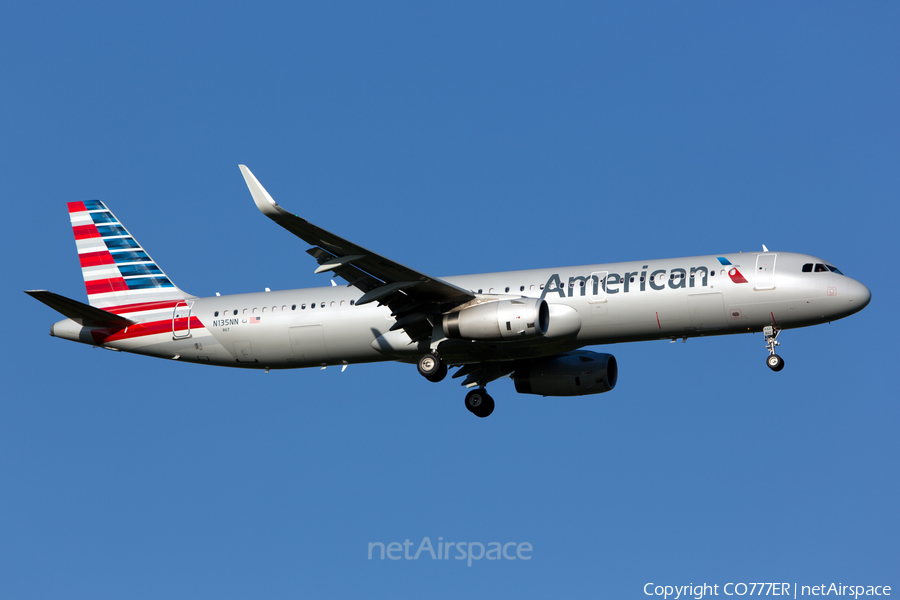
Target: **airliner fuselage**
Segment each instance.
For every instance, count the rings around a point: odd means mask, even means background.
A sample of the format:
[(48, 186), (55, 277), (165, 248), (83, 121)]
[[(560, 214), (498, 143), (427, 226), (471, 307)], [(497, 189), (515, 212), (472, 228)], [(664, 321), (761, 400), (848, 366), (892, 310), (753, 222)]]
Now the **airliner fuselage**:
[[(753, 332), (760, 332), (769, 324), (785, 329), (815, 325), (851, 315), (867, 305), (870, 291), (857, 281), (828, 269), (822, 259), (795, 253), (744, 253), (447, 277), (441, 279), (473, 291), (484, 299), (544, 298), (550, 306), (550, 325), (540, 343), (444, 340), (438, 349), (447, 362), (459, 364), (546, 356), (591, 345)], [(207, 297), (160, 303), (125, 305), (116, 312), (141, 319), (143, 324), (118, 331), (91, 329), (91, 344), (158, 357), (233, 367), (284, 369), (394, 360), (416, 362), (421, 352), (402, 331), (388, 331), (396, 321), (389, 307), (372, 304), (356, 306), (360, 291), (344, 286), (325, 287)], [(81, 342), (86, 332), (66, 320), (53, 325), (53, 335)], [(727, 274), (732, 268), (745, 275), (746, 283), (737, 283)], [(822, 265), (819, 271), (802, 272), (803, 265)], [(563, 319), (558, 331), (555, 321)]]
[(418, 364), (419, 373), (433, 381), (443, 380), (449, 366), (460, 366), (454, 377), (465, 376), (464, 385), (475, 388), (467, 397), (467, 408), (478, 416), (488, 416), (495, 405), (484, 389), (491, 380), (511, 374), (520, 392), (548, 395), (580, 395), (609, 391), (616, 385), (617, 365), (612, 355), (579, 350), (585, 346), (763, 331), (769, 351), (768, 365), (777, 372), (785, 363), (774, 351), (781, 330), (818, 324), (846, 317), (864, 308), (870, 300), (870, 290), (824, 260), (804, 254), (765, 251), (431, 278), (353, 244), (282, 210), (245, 167), (241, 167), (259, 210), (287, 229), (316, 246), (308, 252), (320, 263), (317, 272), (332, 272), (348, 285), (197, 298), (179, 290), (100, 201), (70, 203), (69, 209), (90, 302), (88, 306), (43, 290), (27, 292), (69, 317), (51, 327), (54, 336), (111, 349), (182, 361), (239, 368), (280, 369), (328, 366), (391, 360)]

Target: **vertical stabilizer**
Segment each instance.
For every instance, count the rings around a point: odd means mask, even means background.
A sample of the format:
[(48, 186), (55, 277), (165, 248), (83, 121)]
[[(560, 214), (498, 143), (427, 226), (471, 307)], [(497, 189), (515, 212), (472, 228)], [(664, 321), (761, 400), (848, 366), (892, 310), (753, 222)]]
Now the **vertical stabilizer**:
[(69, 213), (90, 305), (119, 313), (161, 308), (174, 305), (188, 296), (174, 285), (146, 252), (101, 201), (68, 202)]

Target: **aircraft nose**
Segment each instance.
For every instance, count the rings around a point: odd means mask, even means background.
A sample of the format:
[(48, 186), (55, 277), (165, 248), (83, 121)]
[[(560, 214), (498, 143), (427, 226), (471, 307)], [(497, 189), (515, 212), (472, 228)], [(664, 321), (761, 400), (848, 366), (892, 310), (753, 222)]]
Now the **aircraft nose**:
[(865, 285), (855, 280), (851, 280), (849, 284), (848, 295), (848, 299), (855, 311), (861, 310), (868, 305), (871, 299), (871, 292)]

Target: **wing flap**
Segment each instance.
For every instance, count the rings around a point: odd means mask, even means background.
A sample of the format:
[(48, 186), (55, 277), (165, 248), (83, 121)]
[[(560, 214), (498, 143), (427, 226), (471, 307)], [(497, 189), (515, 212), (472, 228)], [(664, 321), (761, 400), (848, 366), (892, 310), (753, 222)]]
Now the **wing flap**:
[(452, 378), (466, 377), (466, 379), (460, 384), (465, 387), (483, 386), (490, 382), (510, 374), (515, 370), (513, 362), (508, 361), (506, 362), (494, 362), (471, 364), (461, 366), (457, 372), (452, 375)]

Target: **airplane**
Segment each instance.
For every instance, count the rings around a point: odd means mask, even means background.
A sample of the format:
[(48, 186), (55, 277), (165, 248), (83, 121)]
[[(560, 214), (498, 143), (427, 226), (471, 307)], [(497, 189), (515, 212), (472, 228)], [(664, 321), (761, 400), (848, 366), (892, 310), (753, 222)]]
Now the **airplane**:
[(785, 363), (776, 353), (781, 331), (829, 322), (861, 311), (871, 300), (870, 290), (823, 259), (803, 254), (771, 251), (700, 256), (482, 274), (437, 278), (418, 272), (331, 233), (280, 207), (245, 165), (239, 166), (257, 208), (266, 216), (313, 247), (306, 251), (319, 263), (314, 273), (330, 273), (347, 284), (315, 288), (204, 297), (191, 296), (175, 285), (104, 203), (97, 200), (67, 203), (87, 293), (88, 305), (42, 289), (24, 292), (67, 317), (53, 324), (49, 335), (106, 349), (201, 364), (265, 370), (336, 366), (384, 361), (416, 364), (418, 372), (432, 383), (444, 380), (450, 367), (458, 368), (452, 378), (464, 378), (466, 408), (477, 417), (489, 417), (496, 404), (485, 388), (491, 381), (510, 376), (518, 393), (548, 396), (577, 396), (609, 392), (617, 386), (618, 366), (614, 355), (585, 350), (584, 346), (762, 332), (768, 352), (767, 366), (779, 372)]

